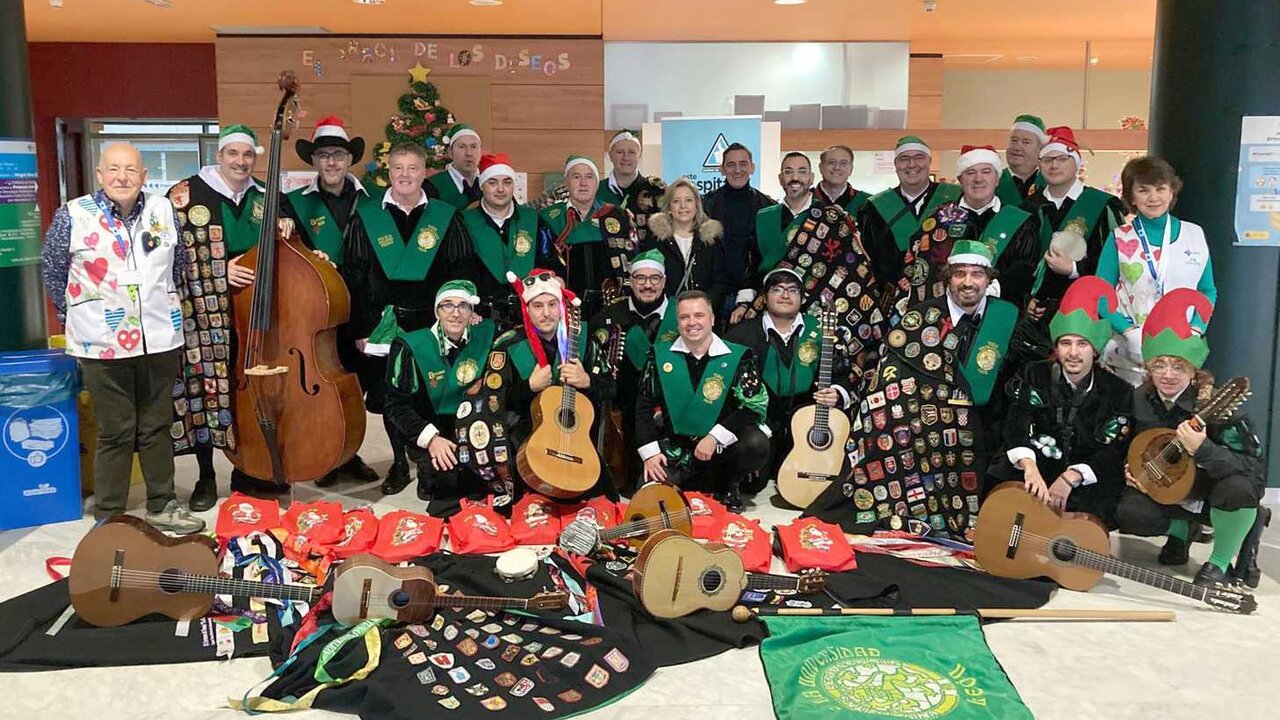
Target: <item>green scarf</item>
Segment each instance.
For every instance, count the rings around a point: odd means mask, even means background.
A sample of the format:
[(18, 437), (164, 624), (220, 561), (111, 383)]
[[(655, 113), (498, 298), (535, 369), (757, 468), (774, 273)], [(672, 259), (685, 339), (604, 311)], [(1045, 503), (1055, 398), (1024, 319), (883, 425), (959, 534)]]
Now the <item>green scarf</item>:
[(402, 240), (398, 229), (388, 210), (384, 208), (381, 199), (369, 197), (359, 202), (357, 211), (381, 266), (388, 279), (413, 282), (423, 280), (429, 272), (442, 241), (456, 211), (455, 207), (443, 202), (428, 202), (412, 232), (408, 243)]
[(480, 377), (496, 331), (496, 325), (489, 319), (469, 328), (469, 339), (452, 364), (447, 361), (446, 354), (442, 352), (443, 332), (436, 333), (434, 326), (399, 335), (411, 350), (435, 412), (442, 415), (452, 415), (461, 403), (466, 390)]
[(264, 210), (263, 203), (264, 193), (251, 184), (245, 192), (239, 214), (235, 213), (235, 207), (229, 201), (223, 200), (221, 210), (221, 218), (225, 244), (230, 257), (241, 255), (256, 246), (259, 241)]
[(871, 197), (869, 201), (889, 227), (899, 251), (905, 253), (924, 220), (932, 215), (940, 205), (958, 200), (961, 195), (960, 186), (952, 184), (938, 184), (934, 188), (919, 217), (915, 216), (905, 201), (895, 188), (890, 188)]
[(514, 230), (515, 235), (510, 244), (489, 224), (483, 209), (479, 207), (471, 208), (463, 212), (463, 220), (474, 247), (481, 260), (492, 276), (505, 286), (507, 270), (523, 279), (534, 267), (539, 215), (530, 206), (517, 206), (515, 215), (507, 220), (508, 225), (505, 229), (509, 235)]
[(335, 265), (341, 265), (343, 258), (343, 235), (335, 219), (330, 212), (321, 195), (324, 190), (320, 189), (310, 193), (305, 193), (306, 187), (288, 193), (289, 202), (302, 222), (300, 230), (308, 236), (315, 248), (325, 253)]
[(717, 422), (726, 399), (733, 390), (732, 384), (745, 350), (743, 346), (727, 343), (730, 353), (709, 359), (696, 385), (690, 375), (685, 354), (671, 351), (671, 343), (659, 343), (654, 346), (654, 354), (665, 405), (674, 431), (679, 435), (702, 438), (707, 435)]
[(778, 349), (770, 342), (767, 347), (763, 369), (764, 381), (771, 392), (782, 397), (790, 397), (808, 393), (813, 387), (820, 358), (822, 339), (819, 319), (809, 315), (805, 321), (805, 326), (797, 340), (790, 364), (784, 362)]
[(782, 226), (782, 209), (785, 205), (780, 203), (762, 209), (757, 213), (755, 222), (757, 244), (761, 257), (761, 271), (767, 272), (775, 267), (785, 256), (790, 242), (795, 233), (803, 222), (807, 213), (802, 213), (793, 218), (784, 230)]

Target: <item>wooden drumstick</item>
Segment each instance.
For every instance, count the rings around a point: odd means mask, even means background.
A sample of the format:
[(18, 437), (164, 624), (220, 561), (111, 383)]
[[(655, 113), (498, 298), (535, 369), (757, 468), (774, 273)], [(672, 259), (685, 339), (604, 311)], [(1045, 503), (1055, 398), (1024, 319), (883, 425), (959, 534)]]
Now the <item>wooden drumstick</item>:
[[(1119, 610), (1019, 608), (980, 608), (972, 611), (984, 619), (1080, 620), (1134, 622), (1172, 622), (1176, 616), (1173, 611), (1159, 610)], [(952, 608), (923, 608), (901, 611), (890, 608), (844, 608), (834, 609), (812, 608), (748, 607), (739, 605), (732, 608), (732, 618), (738, 622), (745, 622), (754, 615), (769, 616), (815, 616), (828, 617), (851, 616), (948, 616), (969, 614)]]

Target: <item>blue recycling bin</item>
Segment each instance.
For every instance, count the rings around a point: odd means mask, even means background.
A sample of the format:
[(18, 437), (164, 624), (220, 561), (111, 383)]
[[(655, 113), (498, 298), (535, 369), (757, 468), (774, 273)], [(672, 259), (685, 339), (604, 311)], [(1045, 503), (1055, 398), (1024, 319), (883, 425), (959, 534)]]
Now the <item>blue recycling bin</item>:
[(0, 530), (32, 526), (81, 518), (79, 439), (76, 401), (79, 385), (77, 362), (60, 350), (0, 353), (0, 466)]

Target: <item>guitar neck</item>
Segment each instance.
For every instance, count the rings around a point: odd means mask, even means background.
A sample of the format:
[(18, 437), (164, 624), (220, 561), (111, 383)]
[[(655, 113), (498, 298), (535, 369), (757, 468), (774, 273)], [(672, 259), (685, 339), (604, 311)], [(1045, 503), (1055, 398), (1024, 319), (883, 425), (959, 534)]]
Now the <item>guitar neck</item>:
[(1099, 570), (1109, 574), (1121, 577), (1153, 587), (1171, 592), (1204, 602), (1210, 589), (1178, 578), (1121, 561), (1111, 556), (1080, 551), (1071, 562), (1081, 566)]
[[(182, 581), (182, 588), (184, 592), (243, 597), (274, 598), (311, 603), (322, 590), (315, 586), (272, 583), (206, 576), (186, 575)], [(162, 578), (159, 582), (162, 586), (166, 583)]]
[[(615, 540), (635, 538), (651, 534), (664, 529), (669, 529), (669, 524), (664, 522), (662, 516), (644, 518), (623, 523), (611, 528), (599, 531), (599, 537), (602, 542), (610, 542)], [(672, 513), (665, 513), (668, 518), (692, 519), (691, 512), (688, 508)]]
[(447, 595), (437, 595), (435, 605), (439, 607), (455, 608), (469, 610), (475, 609), (488, 610), (517, 609), (528, 609), (530, 599), (507, 597), (479, 596), (465, 595), (458, 596)]
[[(578, 346), (580, 330), (580, 323), (576, 308), (570, 307), (565, 314), (568, 326), (568, 352), (566, 362), (573, 362), (579, 359), (578, 352)], [(561, 407), (562, 411), (570, 411), (574, 409), (577, 389), (565, 383), (563, 387)]]
[[(834, 360), (834, 344), (832, 336), (823, 327), (819, 372), (815, 387), (820, 390), (830, 387)], [(820, 430), (827, 430), (829, 418), (829, 407), (818, 403), (815, 409), (815, 415), (814, 426)], [(824, 315), (824, 325), (829, 321)]]
[(800, 582), (799, 578), (783, 576), (765, 573), (749, 573), (747, 575), (747, 588), (755, 590), (787, 590), (798, 591)]

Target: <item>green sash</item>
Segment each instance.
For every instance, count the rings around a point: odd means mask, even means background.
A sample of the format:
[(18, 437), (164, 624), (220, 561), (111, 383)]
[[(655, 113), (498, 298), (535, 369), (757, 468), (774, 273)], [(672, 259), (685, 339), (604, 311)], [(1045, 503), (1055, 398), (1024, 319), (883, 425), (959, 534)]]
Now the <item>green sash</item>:
[(860, 190), (856, 190), (844, 208), (849, 215), (856, 218), (858, 212), (867, 201), (871, 198), (870, 194)]
[(871, 197), (869, 201), (889, 227), (899, 251), (906, 252), (924, 219), (930, 217), (937, 208), (944, 203), (957, 201), (962, 192), (958, 185), (943, 183), (936, 186), (926, 203), (919, 218), (915, 216), (895, 188), (890, 188)]
[[(1010, 170), (1006, 167), (1001, 173), (997, 188), (996, 194), (1004, 205), (1020, 206), (1029, 196), (1021, 193), (1017, 186)], [(1042, 174), (1037, 170), (1029, 188), (1029, 194), (1034, 194), (1036, 190), (1046, 187), (1046, 183)]]
[(470, 328), (468, 342), (451, 365), (439, 352), (439, 341), (429, 326), (406, 334), (402, 330), (399, 335), (411, 350), (435, 412), (442, 415), (451, 415), (455, 413), (468, 387), (480, 377), (496, 331), (496, 326), (492, 320), (486, 320)]
[(969, 346), (969, 357), (964, 359), (961, 371), (969, 385), (973, 401), (977, 406), (985, 405), (991, 397), (1018, 315), (1018, 310), (1012, 303), (994, 298), (988, 298), (987, 305), (980, 324)]
[(476, 207), (463, 211), (463, 220), (474, 248), (491, 275), (505, 285), (507, 281), (506, 274), (508, 269), (522, 279), (533, 269), (535, 260), (535, 245), (537, 237), (538, 213), (530, 206), (518, 206), (516, 214), (507, 222), (514, 223), (515, 237), (510, 245), (487, 221), (483, 209)]
[(771, 342), (767, 348), (763, 370), (764, 380), (771, 393), (784, 397), (806, 394), (812, 389), (821, 354), (822, 337), (818, 318), (807, 315), (802, 336), (797, 341), (792, 364), (784, 363), (776, 347)]
[(615, 193), (610, 186), (608, 177), (602, 179), (598, 187), (596, 198), (599, 202), (611, 204), (626, 207), (626, 198)]
[(583, 221), (577, 222), (568, 231), (567, 238), (564, 233), (568, 222), (569, 204), (563, 201), (554, 204), (542, 210), (539, 215), (557, 238), (565, 237), (565, 244), (572, 245), (597, 242), (603, 241), (603, 235), (594, 214)]
[(1083, 236), (1086, 240), (1090, 237), (1098, 223), (1105, 215), (1109, 217), (1105, 235), (1109, 235), (1115, 226), (1110, 217), (1107, 208), (1111, 195), (1091, 187), (1085, 187), (1070, 209), (1055, 228), (1047, 222), (1043, 212), (1040, 213), (1040, 250), (1041, 258), (1037, 266), (1035, 281), (1032, 289), (1033, 293), (1039, 290), (1047, 269), (1042, 255), (1049, 250), (1053, 232), (1060, 231), (1073, 222), (1082, 223), (1084, 228)]
[(709, 359), (696, 388), (690, 376), (684, 354), (671, 351), (671, 343), (659, 343), (654, 346), (654, 355), (667, 412), (674, 432), (679, 435), (702, 438), (708, 434), (717, 421), (726, 398), (732, 390), (732, 384), (746, 348), (733, 343), (726, 343), (731, 353)]
[(797, 215), (783, 230), (781, 216), (783, 202), (757, 211), (755, 228), (758, 248), (761, 254), (761, 271), (767, 272), (775, 267), (785, 255), (790, 241), (796, 229), (802, 224), (805, 214)]
[(465, 194), (458, 190), (453, 178), (447, 169), (432, 176), (427, 180), (438, 192), (438, 199), (460, 210), (465, 209), (470, 204)]
[(994, 262), (998, 261), (1002, 252), (1011, 240), (1018, 229), (1031, 217), (1029, 213), (1013, 205), (1004, 205), (995, 215), (982, 233), (979, 241), (991, 248)]
[(332, 262), (340, 266), (342, 262), (343, 252), (343, 235), (337, 223), (320, 195), (323, 190), (307, 193), (302, 192), (307, 188), (303, 188), (287, 193), (290, 203), (302, 222), (300, 230), (308, 236), (315, 248), (327, 254)]
[(221, 204), (221, 220), (225, 243), (230, 257), (236, 257), (255, 247), (259, 241), (264, 210), (263, 205), (264, 194), (251, 184), (243, 199), (244, 205), (240, 214), (236, 216), (233, 205), (225, 200)]
[[(535, 358), (527, 338), (514, 343), (508, 350), (508, 354), (514, 366), (521, 378), (527, 380), (537, 366)], [(585, 360), (589, 330), (584, 322), (580, 327), (578, 355), (580, 361), (585, 365)], [(558, 385), (559, 354), (551, 359), (552, 383)]]
[(428, 202), (407, 242), (402, 240), (398, 229), (389, 212), (383, 208), (381, 199), (369, 197), (359, 201), (357, 211), (381, 266), (388, 279), (399, 281), (419, 281), (424, 279), (428, 273), (456, 209), (445, 202)]
[(635, 369), (642, 370), (647, 359), (647, 355), (655, 342), (668, 343), (673, 342), (678, 336), (678, 324), (676, 318), (675, 305), (674, 301), (669, 301), (667, 309), (657, 329), (654, 340), (650, 340), (644, 330), (642, 324), (638, 323), (632, 326), (628, 331), (625, 338), (624, 349), (625, 355)]

